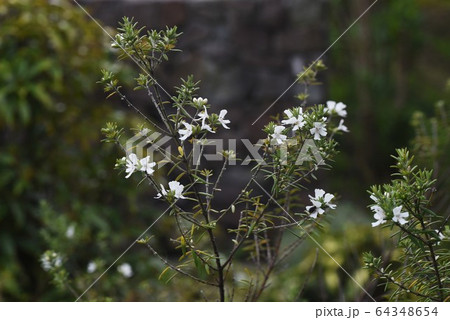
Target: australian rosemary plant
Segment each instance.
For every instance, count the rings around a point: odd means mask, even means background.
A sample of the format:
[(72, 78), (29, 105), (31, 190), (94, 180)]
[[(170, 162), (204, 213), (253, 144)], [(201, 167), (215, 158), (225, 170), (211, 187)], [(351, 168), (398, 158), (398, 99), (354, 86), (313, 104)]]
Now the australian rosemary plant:
[[(316, 84), (316, 73), (326, 68), (320, 60), (304, 70), (298, 79), (306, 89), (300, 96), (299, 105), (285, 110), (281, 119), (277, 118), (265, 126), (262, 138), (255, 147), (259, 155), (247, 160), (253, 164), (249, 181), (241, 186), (232, 186), (239, 189), (238, 195), (224, 207), (216, 207), (213, 200), (223, 190), (222, 179), (228, 167), (237, 164), (245, 155), (238, 155), (235, 150), (219, 150), (221, 165), (213, 166), (201, 158), (205, 147), (220, 130), (232, 130), (233, 125), (227, 118), (227, 110), (210, 105), (208, 99), (197, 96), (199, 83), (191, 76), (183, 79), (172, 95), (162, 88), (155, 77), (155, 71), (172, 51), (178, 51), (175, 47), (180, 34), (175, 27), (160, 31), (145, 31), (132, 20), (125, 17), (111, 46), (117, 48), (121, 58), (129, 58), (136, 63), (140, 73), (136, 76), (136, 89), (145, 90), (160, 119), (153, 121), (123, 93), (122, 89), (112, 72), (104, 70), (101, 82), (109, 96), (116, 95), (128, 106), (140, 114), (145, 122), (134, 130), (135, 134), (132, 138), (114, 123), (109, 123), (103, 130), (105, 141), (117, 144), (125, 155), (117, 161), (117, 168), (125, 171), (125, 177), (138, 176), (154, 190), (157, 199), (168, 204), (167, 216), (161, 218), (171, 220), (176, 230), (167, 240), (179, 253), (178, 257), (169, 259), (157, 247), (149, 234), (138, 241), (166, 265), (159, 278), (169, 280), (177, 275), (184, 276), (206, 288), (205, 292), (218, 292), (206, 299), (257, 301), (268, 286), (271, 275), (320, 223), (324, 213), (335, 208), (334, 195), (318, 188), (306, 198), (305, 191), (318, 170), (329, 167), (329, 162), (336, 153), (335, 135), (348, 131), (343, 119), (347, 114), (345, 104), (329, 101), (323, 105), (307, 106), (308, 86)], [(235, 288), (242, 264), (234, 259), (239, 252), (241, 261), (250, 260), (244, 281), (245, 292), (239, 297)], [(225, 216), (233, 216), (236, 226), (225, 231), (221, 223)], [(289, 244), (281, 243), (286, 232), (295, 235), (295, 240)], [(166, 152), (166, 146), (172, 146), (175, 153)], [(157, 170), (164, 172), (165, 178), (155, 174)], [(129, 144), (137, 139), (146, 143)], [(163, 151), (161, 141), (166, 143)]]
[(414, 297), (419, 300), (428, 301), (447, 301), (450, 296), (450, 254), (448, 248), (449, 229), (447, 225), (448, 218), (431, 210), (435, 190), (433, 186), (435, 181), (432, 177), (432, 170), (420, 169), (413, 163), (413, 158), (406, 149), (399, 149), (394, 157), (396, 163), (392, 166), (396, 171), (390, 184), (379, 186), (373, 186), (370, 192), (370, 198), (375, 202), (370, 207), (376, 220), (371, 226), (376, 227), (380, 226), (388, 228), (393, 232), (392, 236), (396, 239), (398, 249), (382, 257), (375, 257), (371, 252), (363, 254), (365, 265), (378, 277), (382, 279), (391, 294), (391, 299), (409, 300)]

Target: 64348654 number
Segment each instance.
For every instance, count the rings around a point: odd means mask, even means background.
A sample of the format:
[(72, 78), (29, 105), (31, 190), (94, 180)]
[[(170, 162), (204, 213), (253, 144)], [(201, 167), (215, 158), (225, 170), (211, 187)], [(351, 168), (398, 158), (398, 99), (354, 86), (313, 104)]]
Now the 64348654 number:
[(437, 307), (377, 307), (375, 311), (376, 316), (387, 316), (391, 317), (404, 316), (415, 316), (419, 317), (424, 316), (422, 317), (434, 316), (434, 317), (438, 316), (438, 311)]

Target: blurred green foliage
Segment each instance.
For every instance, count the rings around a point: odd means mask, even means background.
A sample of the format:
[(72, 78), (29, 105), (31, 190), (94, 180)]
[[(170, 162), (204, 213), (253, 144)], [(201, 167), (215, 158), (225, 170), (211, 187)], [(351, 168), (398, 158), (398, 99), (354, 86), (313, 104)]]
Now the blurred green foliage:
[[(54, 300), (67, 299), (67, 293), (56, 293), (48, 283), (50, 278), (39, 265), (39, 256), (52, 246), (73, 246), (72, 240), (65, 236), (52, 240), (56, 233), (63, 234), (71, 224), (84, 225), (76, 231), (83, 235), (79, 240), (76, 253), (83, 264), (89, 253), (100, 255), (99, 248), (95, 244), (96, 238), (111, 234), (120, 229), (126, 214), (136, 213), (138, 208), (134, 200), (138, 195), (136, 188), (130, 187), (115, 174), (109, 172), (114, 167), (115, 157), (109, 148), (101, 144), (100, 128), (106, 119), (122, 121), (123, 115), (106, 107), (101, 90), (95, 83), (100, 75), (100, 67), (108, 61), (109, 49), (104, 33), (80, 10), (67, 1), (21, 0), (7, 0), (0, 3), (0, 224), (0, 300)], [(123, 230), (122, 237), (109, 241), (111, 247), (124, 239), (131, 230)], [(45, 202), (47, 209), (43, 212), (40, 205)], [(55, 211), (49, 216), (49, 206)], [(90, 231), (81, 232), (84, 227)], [(103, 253), (108, 257), (108, 250)]]
[[(69, 300), (82, 293), (155, 218), (149, 197), (135, 188), (136, 184), (110, 172), (115, 163), (116, 150), (100, 143), (100, 129), (107, 120), (124, 122), (124, 115), (107, 107), (95, 84), (100, 77), (100, 69), (108, 60), (109, 46), (102, 31), (69, 1), (23, 0), (2, 0), (0, 7), (0, 300)], [(367, 186), (388, 177), (389, 154), (397, 147), (406, 145), (416, 131), (412, 149), (424, 166), (437, 169), (439, 205), (448, 209), (449, 171), (448, 97), (437, 103), (435, 114), (431, 102), (441, 95), (443, 80), (448, 77), (450, 50), (448, 19), (450, 4), (447, 0), (394, 0), (379, 3), (331, 51), (330, 97), (344, 101), (350, 108), (348, 125), (353, 134), (341, 142), (345, 148), (335, 166), (343, 173), (334, 180), (344, 195), (365, 203)], [(352, 300), (365, 299), (356, 285), (323, 253), (316, 254), (315, 244), (295, 255), (272, 280), (263, 300)], [(164, 266), (140, 245), (117, 263), (130, 262), (136, 275), (128, 280), (117, 272), (115, 266), (87, 294), (82, 300), (201, 301), (204, 297), (190, 281), (176, 277), (166, 285), (157, 278)], [(365, 216), (363, 211), (356, 206), (341, 209), (336, 213), (337, 219), (320, 234), (314, 235), (360, 283), (368, 280), (368, 272), (362, 269), (361, 252), (370, 250), (379, 256), (385, 252), (396, 256), (393, 244), (381, 231), (373, 232), (368, 220), (353, 224), (355, 217)], [(335, 39), (370, 4), (370, 0), (335, 0), (332, 6), (331, 40)], [(52, 278), (40, 265), (40, 256), (48, 248), (64, 255), (59, 291), (50, 284)], [(158, 232), (170, 234), (172, 226), (161, 220)], [(98, 270), (90, 274), (85, 270), (89, 261), (95, 261)], [(242, 278), (235, 281), (245, 281), (246, 260), (241, 262)], [(408, 124), (416, 110), (412, 129)], [(295, 265), (300, 255), (307, 258)], [(72, 237), (67, 231), (74, 227)], [(341, 189), (345, 177), (346, 188)]]
[[(450, 30), (447, 25), (450, 14), (450, 3), (446, 0), (394, 0), (377, 2), (331, 50), (331, 61), (327, 63), (332, 66), (329, 81), (330, 95), (333, 99), (345, 101), (349, 108), (349, 128), (352, 134), (343, 144), (343, 149), (335, 167), (341, 173), (336, 175), (335, 185), (346, 179), (350, 197), (356, 200), (365, 197), (364, 191), (366, 186), (375, 183), (380, 183), (389, 179), (390, 154), (397, 148), (407, 145), (414, 133), (413, 128), (409, 125), (412, 114), (418, 110), (429, 116), (433, 111), (433, 102), (442, 95), (443, 84), (448, 77), (450, 68)], [(332, 42), (360, 15), (374, 2), (370, 0), (336, 0), (331, 2), (331, 29), (330, 38)]]
[(436, 179), (436, 192), (433, 198), (433, 209), (445, 216), (450, 215), (450, 197), (449, 193), (450, 187), (450, 94), (450, 79), (447, 83), (446, 91), (443, 97), (435, 103), (435, 110), (433, 115), (427, 117), (423, 112), (419, 111), (415, 112), (412, 118), (411, 123), (415, 132), (415, 136), (411, 143), (413, 152), (421, 166), (433, 169), (433, 178)]

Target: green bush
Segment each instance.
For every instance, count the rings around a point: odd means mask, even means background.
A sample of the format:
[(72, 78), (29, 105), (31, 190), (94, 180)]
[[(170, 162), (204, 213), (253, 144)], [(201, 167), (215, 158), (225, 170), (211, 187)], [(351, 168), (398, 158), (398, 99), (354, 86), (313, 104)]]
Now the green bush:
[[(100, 126), (104, 122), (106, 110), (100, 90), (95, 84), (100, 74), (99, 66), (107, 62), (109, 50), (104, 33), (83, 12), (66, 1), (24, 0), (7, 0), (0, 3), (0, 131), (0, 253), (0, 300), (27, 300), (66, 299), (67, 295), (57, 293), (48, 286), (49, 278), (39, 264), (39, 257), (50, 245), (49, 241), (56, 231), (63, 235), (71, 224), (81, 224), (90, 230), (78, 244), (78, 249), (94, 241), (95, 232), (103, 232), (121, 224), (121, 214), (133, 211), (133, 206), (128, 206), (127, 197), (136, 196), (135, 189), (121, 188), (125, 183), (116, 183), (116, 176), (108, 173), (107, 167), (113, 167), (115, 161), (108, 148), (100, 146)], [(55, 211), (53, 216), (43, 214), (40, 204), (44, 202)], [(109, 111), (115, 121), (121, 121), (121, 114)], [(64, 237), (58, 239), (74, 244), (74, 240)], [(45, 228), (45, 238), (41, 237), (41, 228)]]

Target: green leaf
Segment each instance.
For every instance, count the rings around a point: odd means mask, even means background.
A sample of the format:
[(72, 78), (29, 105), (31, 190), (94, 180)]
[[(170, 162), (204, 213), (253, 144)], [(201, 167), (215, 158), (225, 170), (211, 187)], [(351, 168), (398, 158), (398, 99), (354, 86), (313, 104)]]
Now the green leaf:
[(162, 281), (166, 281), (165, 280), (167, 277), (168, 276), (164, 277), (171, 268), (170, 267), (166, 267), (161, 273), (158, 278), (158, 280)]
[(198, 273), (198, 276), (201, 278), (205, 278), (207, 274), (203, 261), (199, 258), (195, 251), (192, 251), (193, 260)]

